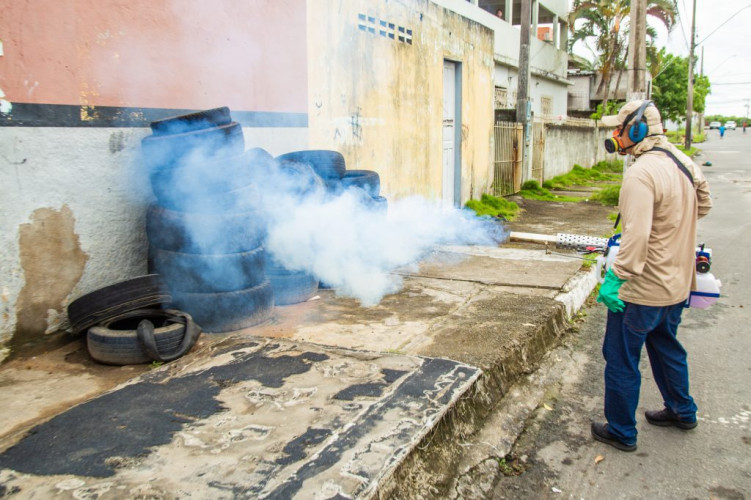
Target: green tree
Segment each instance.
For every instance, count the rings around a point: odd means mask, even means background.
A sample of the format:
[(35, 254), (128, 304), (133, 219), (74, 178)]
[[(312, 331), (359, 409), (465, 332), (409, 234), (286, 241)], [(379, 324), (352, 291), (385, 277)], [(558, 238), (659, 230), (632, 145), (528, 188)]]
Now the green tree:
[[(660, 68), (653, 80), (652, 99), (660, 111), (663, 118), (678, 122), (685, 118), (687, 104), (688, 86), (688, 58), (666, 53), (664, 48), (660, 52)], [(700, 113), (704, 112), (706, 97), (711, 90), (709, 77), (694, 75), (694, 89), (693, 108), (695, 112)]]
[[(595, 57), (595, 65), (603, 75), (597, 93), (603, 92), (603, 107), (607, 109), (607, 102), (610, 96), (612, 76), (617, 72), (620, 79), (621, 72), (626, 66), (628, 43), (628, 30), (631, 0), (574, 0), (568, 19), (571, 33), (569, 40), (569, 52), (573, 51), (574, 44), (582, 41)], [(647, 17), (659, 20), (669, 31), (674, 24), (678, 14), (676, 0), (647, 0)], [(647, 49), (648, 59), (653, 60), (657, 53), (653, 46), (657, 31), (648, 26), (647, 33)], [(592, 37), (596, 43), (594, 49), (586, 43)], [(616, 89), (619, 83), (619, 79), (616, 83)]]

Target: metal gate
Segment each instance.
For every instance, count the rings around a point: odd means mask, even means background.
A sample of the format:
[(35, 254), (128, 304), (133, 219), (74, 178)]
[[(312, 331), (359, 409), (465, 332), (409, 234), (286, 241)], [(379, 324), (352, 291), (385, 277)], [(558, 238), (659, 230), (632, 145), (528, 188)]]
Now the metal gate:
[(532, 158), (531, 179), (538, 181), (542, 185), (544, 178), (544, 162), (545, 140), (545, 124), (542, 122), (533, 122), (532, 147)]
[(494, 175), (491, 193), (495, 196), (503, 196), (516, 193), (521, 189), (522, 167), (522, 151), (521, 147), (523, 138), (522, 124), (511, 122), (496, 122), (494, 129)]

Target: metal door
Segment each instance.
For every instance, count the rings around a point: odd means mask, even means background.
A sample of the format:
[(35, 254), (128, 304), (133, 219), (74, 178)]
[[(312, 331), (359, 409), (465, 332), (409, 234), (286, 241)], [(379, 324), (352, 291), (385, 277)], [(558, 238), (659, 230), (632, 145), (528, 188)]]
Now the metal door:
[(443, 152), (442, 193), (442, 206), (447, 207), (458, 207), (460, 202), (460, 183), (459, 132), (461, 128), (461, 122), (457, 112), (460, 108), (458, 100), (458, 87), (457, 83), (458, 77), (457, 64), (450, 61), (444, 61), (443, 78), (443, 128), (442, 132)]

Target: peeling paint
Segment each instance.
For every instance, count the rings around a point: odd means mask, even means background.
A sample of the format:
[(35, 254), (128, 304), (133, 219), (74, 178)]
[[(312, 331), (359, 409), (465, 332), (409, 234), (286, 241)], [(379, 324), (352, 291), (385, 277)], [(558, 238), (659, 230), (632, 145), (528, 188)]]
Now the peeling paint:
[(81, 277), (88, 257), (81, 248), (79, 237), (74, 231), (75, 221), (72, 211), (66, 204), (59, 211), (48, 208), (40, 208), (33, 212), (29, 223), (21, 224), (19, 228), (19, 254), (21, 267), (25, 278), (25, 285), (19, 294), (15, 309), (17, 318), (16, 331), (10, 343), (13, 350), (22, 346), (39, 340), (55, 326), (59, 324), (59, 316), (64, 311), (66, 299)]
[(12, 110), (12, 105), (9, 101), (5, 99), (6, 96), (3, 90), (0, 87), (0, 114), (9, 114)]

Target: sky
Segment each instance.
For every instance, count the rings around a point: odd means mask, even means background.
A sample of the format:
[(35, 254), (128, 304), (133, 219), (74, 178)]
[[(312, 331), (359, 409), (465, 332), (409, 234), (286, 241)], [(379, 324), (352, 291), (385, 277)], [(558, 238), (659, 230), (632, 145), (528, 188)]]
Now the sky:
[[(696, 0), (696, 37), (697, 47), (695, 53), (699, 58), (700, 68), (703, 47), (703, 73), (709, 77), (711, 85), (711, 94), (707, 96), (705, 115), (717, 114), (744, 117), (750, 116), (747, 105), (751, 107), (751, 51), (749, 47), (748, 36), (751, 29), (751, 0)], [(658, 29), (659, 21), (647, 21), (658, 30), (660, 35), (657, 41), (659, 47), (665, 46), (668, 52), (685, 57), (690, 53), (690, 40), (693, 0), (677, 0), (680, 13), (680, 20), (669, 35), (665, 29)]]

